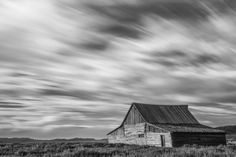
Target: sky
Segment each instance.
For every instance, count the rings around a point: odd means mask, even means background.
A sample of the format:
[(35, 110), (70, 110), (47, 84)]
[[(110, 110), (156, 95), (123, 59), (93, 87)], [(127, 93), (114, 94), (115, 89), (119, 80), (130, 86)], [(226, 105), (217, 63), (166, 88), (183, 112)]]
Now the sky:
[(0, 0), (0, 7), (0, 137), (28, 137), (42, 139), (84, 137), (104, 138), (108, 132), (119, 126), (132, 102), (155, 104), (189, 104), (189, 109), (200, 123), (214, 127), (225, 125), (236, 125), (236, 47), (236, 2), (232, 0), (144, 0), (93, 0)]

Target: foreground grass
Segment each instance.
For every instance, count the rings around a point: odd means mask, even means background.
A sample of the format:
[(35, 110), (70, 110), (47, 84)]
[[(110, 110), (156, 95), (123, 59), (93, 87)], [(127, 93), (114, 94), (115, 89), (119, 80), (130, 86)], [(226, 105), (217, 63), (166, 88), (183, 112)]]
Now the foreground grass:
[(38, 157), (236, 157), (236, 147), (234, 146), (203, 147), (199, 146), (186, 146), (179, 148), (162, 148), (146, 146), (127, 145), (121, 144), (106, 144), (102, 143), (84, 144), (73, 142), (67, 142), (63, 143), (63, 142), (58, 143), (54, 142), (55, 143), (38, 143), (4, 144), (0, 144), (0, 156), (11, 157), (19, 156)]

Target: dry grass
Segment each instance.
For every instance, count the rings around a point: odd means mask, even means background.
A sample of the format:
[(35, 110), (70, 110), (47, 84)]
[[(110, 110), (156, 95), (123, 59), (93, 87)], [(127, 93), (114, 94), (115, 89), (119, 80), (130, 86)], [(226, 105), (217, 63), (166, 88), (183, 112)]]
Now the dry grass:
[(212, 147), (190, 146), (186, 146), (179, 148), (162, 148), (146, 146), (127, 145), (121, 144), (115, 144), (93, 143), (84, 144), (73, 142), (68, 142), (64, 143), (62, 142), (58, 143), (54, 142), (55, 143), (36, 143), (14, 144), (0, 144), (0, 156), (11, 157), (19, 156), (38, 157), (98, 157), (236, 157), (236, 146), (224, 146)]

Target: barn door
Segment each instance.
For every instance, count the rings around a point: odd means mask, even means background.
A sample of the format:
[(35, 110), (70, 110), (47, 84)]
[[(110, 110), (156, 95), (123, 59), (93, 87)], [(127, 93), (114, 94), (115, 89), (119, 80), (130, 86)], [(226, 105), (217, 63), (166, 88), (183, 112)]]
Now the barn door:
[(164, 135), (160, 135), (161, 141), (161, 146), (164, 147), (165, 147), (165, 136)]

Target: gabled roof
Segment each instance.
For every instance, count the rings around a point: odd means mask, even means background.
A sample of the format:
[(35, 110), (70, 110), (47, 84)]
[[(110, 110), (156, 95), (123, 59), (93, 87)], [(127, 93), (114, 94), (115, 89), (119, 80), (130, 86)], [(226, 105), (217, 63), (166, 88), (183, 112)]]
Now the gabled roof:
[(148, 104), (134, 103), (131, 105), (135, 105), (135, 106), (141, 114), (145, 120), (149, 123), (154, 124), (199, 124), (199, 123), (190, 112), (188, 109), (188, 105), (158, 105)]

